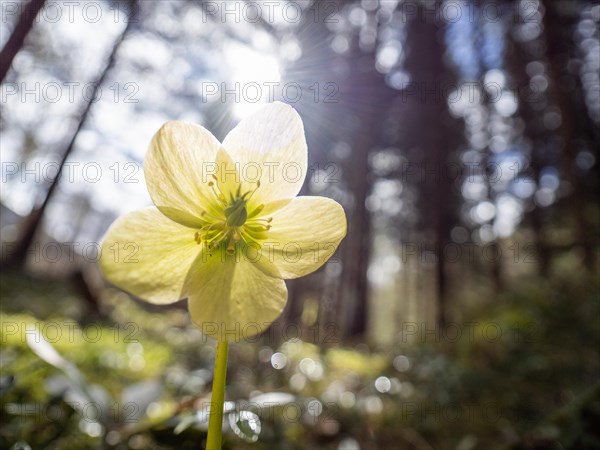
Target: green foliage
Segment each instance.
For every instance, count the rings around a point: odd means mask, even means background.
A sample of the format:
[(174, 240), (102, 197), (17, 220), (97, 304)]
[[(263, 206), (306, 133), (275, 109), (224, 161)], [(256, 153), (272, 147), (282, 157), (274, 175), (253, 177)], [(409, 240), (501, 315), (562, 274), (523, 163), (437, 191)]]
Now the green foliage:
[[(484, 310), (470, 310), (461, 338), (446, 333), (444, 338), (412, 343), (400, 339), (397, 345), (374, 352), (349, 348), (324, 348), (294, 339), (275, 345), (270, 342), (231, 345), (228, 379), (224, 445), (228, 449), (313, 448), (334, 449), (357, 444), (364, 449), (432, 447), (461, 449), (490, 448), (596, 448), (600, 439), (593, 425), (600, 416), (597, 343), (600, 335), (597, 280), (573, 278), (525, 283), (494, 299)], [(109, 290), (103, 300), (105, 309), (110, 312), (104, 322), (80, 325), (65, 313), (48, 314), (43, 320), (29, 313), (2, 312), (2, 360), (0, 446), (11, 449), (26, 444), (33, 448), (65, 449), (114, 448), (147, 448), (174, 449), (199, 448), (206, 435), (214, 345), (189, 324), (184, 310), (172, 309), (156, 314), (141, 309), (125, 295)], [(57, 290), (25, 292), (27, 285), (19, 284), (20, 294), (40, 302), (54, 302)], [(53, 351), (32, 331), (38, 327)], [(271, 356), (279, 351), (278, 370), (271, 363)]]

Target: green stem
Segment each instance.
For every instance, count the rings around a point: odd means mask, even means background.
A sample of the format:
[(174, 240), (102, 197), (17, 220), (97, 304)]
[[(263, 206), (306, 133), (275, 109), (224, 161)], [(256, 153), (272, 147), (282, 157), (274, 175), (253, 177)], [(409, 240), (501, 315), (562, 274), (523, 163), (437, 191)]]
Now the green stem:
[(211, 400), (208, 432), (206, 450), (221, 450), (223, 414), (228, 352), (228, 341), (219, 341), (217, 347)]

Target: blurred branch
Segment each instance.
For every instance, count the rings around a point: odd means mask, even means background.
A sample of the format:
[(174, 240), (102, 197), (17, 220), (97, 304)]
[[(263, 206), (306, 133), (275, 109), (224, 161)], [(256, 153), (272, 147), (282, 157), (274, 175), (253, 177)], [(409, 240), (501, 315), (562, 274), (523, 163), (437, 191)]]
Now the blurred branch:
[[(588, 389), (583, 392), (557, 411), (547, 416), (546, 420), (529, 432), (519, 438), (518, 442), (506, 448), (517, 450), (525, 448), (541, 448), (547, 442), (539, 442), (540, 438), (540, 430), (550, 425), (560, 426), (564, 424), (574, 417), (582, 413), (588, 405), (597, 400), (600, 394), (600, 383), (597, 382)], [(579, 435), (571, 448), (589, 448), (584, 446), (581, 440), (584, 435)]]
[(27, 35), (33, 26), (34, 21), (38, 13), (43, 7), (45, 0), (31, 0), (25, 7), (20, 15), (17, 23), (5, 46), (0, 54), (0, 83), (3, 82), (12, 64), (13, 59), (21, 49)]
[(414, 428), (409, 428), (402, 431), (402, 437), (417, 450), (433, 450), (433, 446), (426, 441), (422, 435), (417, 432)]
[[(62, 155), (57, 172), (52, 180), (41, 205), (33, 210), (25, 220), (21, 233), (13, 251), (7, 257), (7, 261), (2, 261), (2, 265), (19, 265), (23, 264), (26, 258), (27, 252), (43, 219), (44, 213), (59, 183), (64, 165), (72, 152), (79, 132), (83, 129), (95, 98), (107, 75), (115, 64), (117, 54), (120, 46), (128, 34), (134, 21), (132, 16), (130, 17), (125, 28), (116, 41), (100, 76), (92, 84), (93, 88), (93, 92), (89, 99), (83, 107), (79, 117), (77, 126), (69, 142)], [(133, 15), (137, 10), (134, 0), (128, 2)]]

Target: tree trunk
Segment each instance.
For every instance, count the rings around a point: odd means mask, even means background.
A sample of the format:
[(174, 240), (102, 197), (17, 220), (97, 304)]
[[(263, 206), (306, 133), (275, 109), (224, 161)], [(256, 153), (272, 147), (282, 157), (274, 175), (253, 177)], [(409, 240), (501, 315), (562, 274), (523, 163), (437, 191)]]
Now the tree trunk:
[[(27, 35), (33, 26), (35, 19), (37, 15), (44, 5), (45, 0), (30, 0), (24, 7), (20, 15), (17, 23), (11, 35), (5, 45), (0, 54), (0, 83), (4, 81), (7, 74), (17, 53), (21, 50)], [(24, 5), (20, 1), (18, 5)]]
[[(63, 152), (59, 167), (46, 192), (43, 202), (39, 207), (35, 207), (24, 221), (22, 227), (18, 240), (1, 265), (21, 265), (26, 261), (27, 252), (33, 241), (43, 219), (45, 211), (59, 183), (64, 165), (68, 159), (73, 150), (76, 139), (79, 133), (85, 124), (92, 106), (93, 100), (96, 96), (107, 75), (114, 65), (116, 60), (116, 56), (121, 45), (131, 28), (133, 21), (131, 16), (125, 28), (115, 43), (104, 68), (100, 76), (93, 84), (93, 93), (88, 102), (84, 105), (80, 114), (77, 126), (68, 144)], [(134, 12), (136, 11), (132, 2), (131, 4)]]
[(570, 210), (570, 215), (575, 221), (575, 241), (582, 244), (584, 266), (589, 273), (593, 273), (594, 267), (594, 251), (592, 234), (588, 232), (591, 228), (585, 215), (585, 200), (581, 182), (576, 172), (576, 144), (574, 140), (576, 126), (580, 129), (578, 135), (583, 136), (589, 135), (588, 129), (589, 117), (580, 110), (584, 109), (579, 83), (575, 83), (574, 95), (568, 96), (559, 83), (562, 77), (569, 76), (566, 61), (575, 57), (573, 49), (575, 45), (572, 38), (577, 16), (570, 21), (560, 16), (559, 10), (563, 5), (545, 0), (544, 4), (546, 12), (543, 30), (546, 38), (549, 64), (549, 75), (553, 82), (553, 92), (560, 110), (562, 121), (558, 131), (563, 140), (562, 167), (566, 179), (572, 189), (567, 206)]
[(409, 88), (408, 97), (411, 101), (406, 104), (407, 123), (401, 125), (410, 130), (406, 144), (412, 148), (411, 161), (417, 164), (418, 170), (417, 183), (421, 200), (421, 226), (424, 231), (432, 233), (433, 241), (426, 246), (433, 247), (436, 256), (435, 271), (435, 315), (438, 326), (443, 327), (447, 320), (448, 279), (446, 271), (445, 250), (450, 240), (450, 232), (453, 222), (452, 206), (456, 200), (452, 188), (452, 181), (445, 170), (454, 156), (460, 140), (457, 130), (461, 128), (458, 122), (451, 118), (443, 94), (445, 89), (454, 83), (454, 74), (444, 63), (445, 48), (440, 40), (444, 35), (445, 25), (438, 21), (421, 20), (424, 16), (424, 9), (419, 8), (419, 12), (409, 25), (407, 42), (411, 44), (406, 61), (406, 66), (411, 75), (411, 79), (419, 80)]

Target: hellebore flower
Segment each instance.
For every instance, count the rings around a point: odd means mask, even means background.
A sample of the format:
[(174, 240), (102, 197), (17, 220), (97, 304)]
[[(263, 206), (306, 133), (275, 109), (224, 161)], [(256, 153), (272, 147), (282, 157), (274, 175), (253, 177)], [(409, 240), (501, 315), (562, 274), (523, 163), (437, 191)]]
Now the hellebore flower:
[(116, 220), (107, 232), (102, 245), (101, 267), (108, 281), (140, 298), (153, 304), (169, 304), (187, 297), (191, 319), (207, 334), (221, 341), (237, 340), (261, 333), (280, 315), (288, 298), (284, 280), (307, 275), (322, 266), (334, 252), (346, 233), (346, 218), (341, 206), (329, 197), (297, 196), (307, 173), (307, 148), (302, 121), (294, 108), (276, 101), (239, 123), (221, 143), (207, 130), (201, 126), (175, 121), (164, 124), (153, 138), (144, 162), (144, 171), (148, 190), (155, 206), (132, 212)]

